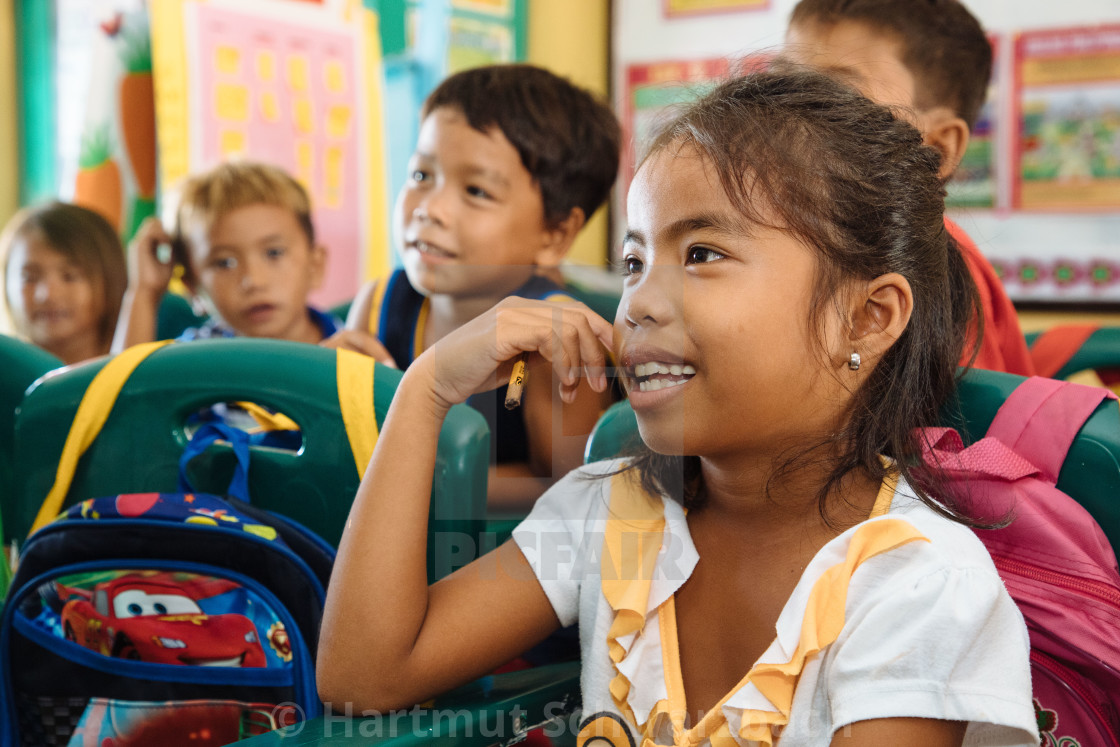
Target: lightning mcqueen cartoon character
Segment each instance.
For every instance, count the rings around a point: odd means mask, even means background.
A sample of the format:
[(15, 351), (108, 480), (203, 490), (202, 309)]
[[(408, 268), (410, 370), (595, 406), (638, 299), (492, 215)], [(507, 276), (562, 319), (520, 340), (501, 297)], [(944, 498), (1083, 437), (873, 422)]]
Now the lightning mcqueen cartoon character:
[(61, 619), (66, 638), (104, 655), (153, 663), (205, 666), (265, 667), (266, 661), (253, 621), (241, 614), (208, 615), (202, 611), (196, 600), (211, 597), (237, 587), (233, 582), (189, 575), (158, 572), (154, 573), (130, 573), (96, 585), (91, 593), (65, 588), (59, 596), (68, 599), (62, 608)]

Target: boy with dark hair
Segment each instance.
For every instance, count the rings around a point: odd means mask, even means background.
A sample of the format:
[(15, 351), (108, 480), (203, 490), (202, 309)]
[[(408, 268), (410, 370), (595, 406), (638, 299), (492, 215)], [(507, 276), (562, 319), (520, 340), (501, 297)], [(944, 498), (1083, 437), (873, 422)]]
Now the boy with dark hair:
[[(499, 65), (468, 70), (449, 77), (430, 94), (421, 111), (422, 123), (409, 174), (396, 203), (394, 222), (405, 268), (362, 289), (351, 310), (346, 331), (332, 342), (363, 351), (404, 369), (423, 351), (508, 296), (571, 303), (553, 278), (580, 230), (608, 196), (619, 167), (620, 127), (611, 110), (586, 91), (545, 70), (528, 65)], [(521, 408), (509, 411), (503, 406), (504, 388), (469, 400), (489, 421), (496, 466), (491, 472), (491, 507), (512, 506), (536, 496), (553, 481), (581, 463), (584, 444), (605, 403), (600, 395), (582, 383), (572, 402), (560, 401), (548, 362), (529, 360), (530, 379)]]
[[(958, 0), (800, 0), (791, 15), (782, 58), (841, 77), (876, 102), (894, 107), (921, 130), (926, 143), (942, 153), (941, 175), (946, 182), (955, 171), (967, 147), (970, 133), (984, 102), (992, 68), (991, 46), (979, 22)], [(962, 364), (972, 362), (972, 366), (1030, 376), (1034, 369), (1014, 309), (993, 268), (962, 229), (946, 217), (945, 225), (963, 253), (979, 291), (984, 316), (974, 333), (980, 335), (979, 344), (967, 346)]]

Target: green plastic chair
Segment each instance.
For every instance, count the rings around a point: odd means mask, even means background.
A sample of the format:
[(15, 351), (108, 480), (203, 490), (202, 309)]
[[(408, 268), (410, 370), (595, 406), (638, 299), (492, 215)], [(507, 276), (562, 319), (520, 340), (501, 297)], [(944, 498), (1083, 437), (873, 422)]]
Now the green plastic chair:
[[(1120, 547), (1120, 415), (1116, 401), (1107, 399), (1097, 409), (1078, 435), (1070, 449), (1059, 476), (1057, 486), (1084, 506), (1098, 522), (1114, 547)], [(1010, 394), (1025, 378), (1018, 376), (973, 368), (965, 375), (958, 389), (957, 397), (943, 408), (942, 424), (958, 429), (967, 445), (986, 433), (999, 408)], [(637, 438), (637, 422), (628, 402), (620, 402), (612, 406), (599, 420), (589, 439), (585, 455), (586, 462), (610, 458), (620, 453)]]
[[(11, 519), (9, 515), (14, 509), (15, 478), (13, 464), (15, 441), (15, 423), (16, 413), (23, 400), (25, 392), (31, 384), (46, 373), (63, 365), (60, 360), (34, 345), (11, 336), (0, 335), (0, 369), (3, 373), (0, 377), (0, 535), (4, 547), (8, 546), (15, 535), (10, 530)], [(9, 569), (7, 563), (0, 561), (0, 600), (5, 596), (9, 582)]]
[[(1052, 378), (1067, 379), (1082, 371), (1109, 369), (1120, 369), (1120, 327), (1101, 327), (1093, 332), (1069, 359), (1053, 374)], [(1034, 332), (1025, 335), (1028, 347), (1032, 347), (1042, 333)]]
[(209, 316), (197, 314), (188, 299), (176, 293), (166, 292), (161, 299), (157, 312), (157, 321), (156, 340), (177, 339), (186, 329), (200, 326), (207, 321)]
[(573, 714), (579, 702), (579, 662), (568, 662), (482, 678), (437, 698), (432, 705), (386, 716), (348, 718), (343, 715), (332, 715), (306, 721), (236, 743), (248, 747), (327, 745), (392, 745), (396, 747), (437, 744), (461, 747), (483, 747), (514, 744), (522, 739), (528, 730), (546, 722), (553, 722), (545, 731), (555, 745), (574, 744)]
[[(178, 492), (178, 459), (188, 439), (185, 422), (192, 413), (217, 402), (250, 401), (283, 413), (300, 425), (302, 444), (298, 451), (256, 446), (251, 449), (249, 483), (254, 504), (296, 520), (336, 547), (360, 480), (341, 418), (336, 385), (336, 352), (327, 348), (269, 340), (239, 338), (174, 344), (158, 350), (138, 366), (124, 386), (100, 434), (79, 461), (65, 506), (88, 497), (125, 492)], [(489, 436), (483, 417), (464, 405), (449, 413), (439, 439), (429, 532), (429, 573), (433, 580), (474, 557), (485, 506)], [(95, 361), (42, 380), (27, 393), (17, 419), (15, 456), (20, 480), (9, 530), (16, 536), (25, 536), (54, 480), (57, 460), (83, 393), (104, 362)], [(229, 448), (214, 447), (192, 464), (193, 487), (204, 492), (225, 492), (234, 463)], [(379, 428), (402, 375), (396, 370), (377, 365), (374, 376), (374, 407)]]

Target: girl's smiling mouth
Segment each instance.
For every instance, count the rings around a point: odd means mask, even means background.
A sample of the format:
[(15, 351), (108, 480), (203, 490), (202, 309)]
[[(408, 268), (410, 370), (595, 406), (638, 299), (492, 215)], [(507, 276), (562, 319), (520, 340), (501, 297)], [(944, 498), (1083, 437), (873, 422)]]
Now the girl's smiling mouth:
[(690, 380), (696, 373), (696, 369), (692, 365), (677, 363), (668, 363), (657, 361), (649, 361), (637, 364), (628, 372), (633, 387), (642, 392), (650, 392), (681, 385)]

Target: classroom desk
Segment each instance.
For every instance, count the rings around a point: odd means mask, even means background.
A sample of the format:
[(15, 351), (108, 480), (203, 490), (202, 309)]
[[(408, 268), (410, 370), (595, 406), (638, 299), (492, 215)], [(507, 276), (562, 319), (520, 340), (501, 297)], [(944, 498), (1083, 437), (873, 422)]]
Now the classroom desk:
[(314, 719), (238, 742), (247, 747), (320, 745), (392, 744), (396, 747), (429, 744), (437, 740), (442, 745), (478, 746), (513, 743), (521, 739), (527, 731), (547, 721), (558, 719), (548, 733), (557, 736), (562, 732), (568, 741), (573, 741), (578, 717), (573, 714), (578, 705), (579, 662), (567, 662), (482, 678), (440, 697), (432, 708), (401, 711), (385, 716), (351, 718), (337, 714)]

